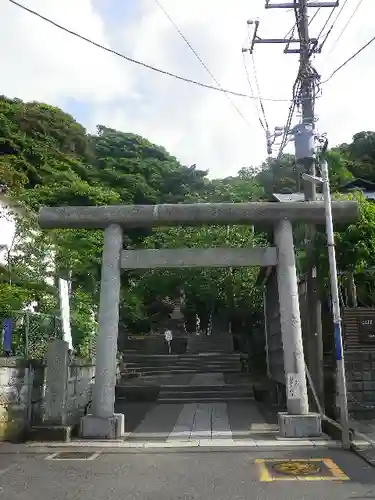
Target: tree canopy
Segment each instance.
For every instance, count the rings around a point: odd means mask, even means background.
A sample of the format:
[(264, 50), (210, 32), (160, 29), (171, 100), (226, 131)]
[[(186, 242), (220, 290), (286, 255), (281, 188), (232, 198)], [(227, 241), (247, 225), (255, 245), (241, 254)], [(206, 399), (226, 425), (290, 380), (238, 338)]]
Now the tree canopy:
[[(15, 215), (16, 232), (12, 243), (3, 250), (4, 262), (0, 268), (0, 317), (5, 317), (35, 301), (39, 312), (52, 315), (57, 314), (56, 278), (67, 275), (71, 281), (71, 299), (73, 336), (76, 347), (85, 352), (95, 329), (100, 279), (100, 268), (103, 231), (69, 230), (40, 231), (34, 215), (40, 206), (135, 204), (211, 202), (238, 202), (268, 200), (273, 192), (293, 192), (301, 190), (299, 170), (291, 155), (284, 155), (279, 162), (268, 160), (259, 166), (241, 166), (237, 175), (221, 179), (209, 179), (207, 170), (182, 164), (162, 147), (151, 143), (145, 138), (98, 125), (96, 134), (90, 134), (68, 114), (58, 108), (42, 103), (9, 99), (3, 96), (0, 100), (0, 184), (8, 187), (8, 199), (25, 208), (27, 214)], [(198, 312), (203, 319), (212, 310), (224, 311), (246, 329), (262, 311), (262, 296), (256, 285), (258, 268), (239, 270), (217, 269), (195, 269), (130, 272), (123, 273), (120, 317), (123, 330), (146, 334), (170, 307), (168, 300), (176, 299), (182, 285), (186, 296), (185, 311), (187, 318)], [(129, 230), (125, 236), (125, 248), (157, 248), (229, 246), (236, 247), (266, 244), (266, 236), (248, 227), (229, 227), (176, 228), (151, 230), (143, 229)], [(356, 133), (351, 144), (343, 144), (330, 150), (328, 156), (333, 191), (339, 191), (342, 185), (357, 177), (375, 183), (375, 132)], [(361, 198), (362, 219), (359, 223), (348, 227), (338, 235), (338, 259), (340, 270), (362, 276), (375, 258), (375, 205)], [(371, 283), (375, 282), (370, 274), (366, 279), (358, 278), (362, 291), (358, 296), (375, 296)], [(316, 246), (323, 270), (326, 265), (323, 235), (319, 235)]]

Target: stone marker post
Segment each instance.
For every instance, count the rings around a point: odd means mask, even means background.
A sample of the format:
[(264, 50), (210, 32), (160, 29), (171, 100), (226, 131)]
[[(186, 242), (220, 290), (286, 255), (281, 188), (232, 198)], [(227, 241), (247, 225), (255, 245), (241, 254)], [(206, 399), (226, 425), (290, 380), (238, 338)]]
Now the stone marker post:
[(67, 411), (66, 405), (67, 401), (68, 372), (69, 368), (69, 345), (66, 341), (59, 339), (54, 339), (49, 342), (47, 354), (46, 385), (44, 421), (52, 425), (66, 425)]

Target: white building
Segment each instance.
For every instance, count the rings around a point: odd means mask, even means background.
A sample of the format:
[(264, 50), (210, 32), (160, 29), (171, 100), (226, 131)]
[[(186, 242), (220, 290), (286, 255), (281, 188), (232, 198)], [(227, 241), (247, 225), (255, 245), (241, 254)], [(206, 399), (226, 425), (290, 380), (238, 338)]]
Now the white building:
[(0, 194), (0, 264), (6, 264), (6, 253), (7, 249), (11, 246), (15, 231), (15, 224), (11, 214), (9, 210), (9, 203), (6, 199), (5, 196)]

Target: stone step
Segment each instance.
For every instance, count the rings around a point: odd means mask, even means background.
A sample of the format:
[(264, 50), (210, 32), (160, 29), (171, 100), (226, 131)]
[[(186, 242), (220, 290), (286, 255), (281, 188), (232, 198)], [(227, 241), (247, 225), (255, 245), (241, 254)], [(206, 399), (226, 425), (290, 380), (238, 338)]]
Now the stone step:
[(235, 374), (239, 373), (239, 369), (234, 369), (228, 368), (216, 370), (211, 368), (209, 369), (205, 369), (200, 369), (191, 369), (193, 370), (185, 369), (159, 370), (139, 371), (135, 372), (142, 376), (152, 376), (173, 375), (186, 374), (207, 373), (222, 373)]
[(164, 371), (169, 369), (173, 370), (174, 369), (187, 369), (189, 370), (204, 369), (208, 370), (212, 368), (215, 372), (221, 369), (227, 369), (229, 368), (238, 370), (240, 369), (240, 365), (236, 363), (232, 363), (224, 364), (204, 364), (200, 365), (198, 364), (174, 365), (146, 366), (148, 365), (143, 366), (139, 365), (127, 365), (127, 369), (135, 371), (147, 371), (149, 370), (156, 371), (160, 370)]
[(185, 401), (186, 399), (191, 400), (191, 399), (200, 400), (209, 400), (213, 398), (228, 399), (254, 399), (254, 396), (250, 390), (250, 392), (244, 391), (212, 392), (208, 391), (204, 392), (193, 392), (195, 391), (187, 392), (168, 392), (162, 391), (158, 394), (160, 399), (167, 399), (174, 400), (179, 399)]
[(249, 393), (249, 392), (253, 393), (253, 386), (248, 384), (234, 384), (212, 385), (190, 385), (186, 384), (184, 385), (161, 385), (161, 390), (164, 392), (220, 392), (233, 392), (240, 391)]
[(222, 395), (215, 395), (215, 396), (203, 398), (178, 398), (180, 397), (172, 398), (166, 398), (160, 397), (156, 400), (158, 404), (177, 404), (181, 403), (185, 404), (190, 403), (203, 402), (212, 403), (216, 402), (237, 401), (252, 401), (255, 399), (252, 397), (233, 397)]
[(157, 354), (152, 355), (146, 354), (126, 354), (122, 356), (123, 361), (130, 360), (141, 360), (148, 359), (158, 361), (162, 361), (166, 359), (176, 361), (186, 359), (203, 359), (212, 357), (213, 358), (235, 359), (241, 357), (240, 353), (221, 353), (206, 351), (208, 352), (196, 353), (189, 353), (177, 355), (171, 354)]
[(138, 363), (161, 364), (166, 363), (170, 364), (183, 363), (207, 363), (211, 362), (215, 363), (219, 362), (238, 361), (241, 359), (240, 356), (232, 357), (202, 356), (198, 356), (193, 358), (181, 358), (177, 360), (173, 359), (156, 360), (152, 359), (132, 359), (124, 360), (125, 363)]
[(133, 365), (142, 366), (163, 366), (167, 365), (171, 366), (180, 365), (206, 365), (211, 364), (218, 365), (216, 364), (240, 363), (240, 358), (218, 358), (206, 357), (208, 358), (191, 359), (169, 360), (171, 359), (159, 360), (146, 360), (148, 359), (140, 360), (125, 360), (124, 363), (127, 366), (135, 366)]
[(174, 362), (170, 362), (166, 359), (163, 363), (159, 362), (157, 363), (144, 361), (142, 362), (128, 362), (124, 364), (129, 367), (134, 366), (156, 366), (154, 367), (163, 366), (204, 366), (211, 365), (215, 366), (232, 364), (230, 365), (239, 365), (240, 361), (239, 359), (215, 360), (209, 359), (204, 360), (190, 360)]
[(126, 364), (130, 363), (159, 365), (164, 364), (175, 364), (198, 363), (202, 364), (207, 363), (233, 362), (240, 362), (240, 357), (208, 357), (184, 358), (178, 360), (170, 359), (159, 360), (147, 359), (138, 360), (140, 359), (124, 360)]

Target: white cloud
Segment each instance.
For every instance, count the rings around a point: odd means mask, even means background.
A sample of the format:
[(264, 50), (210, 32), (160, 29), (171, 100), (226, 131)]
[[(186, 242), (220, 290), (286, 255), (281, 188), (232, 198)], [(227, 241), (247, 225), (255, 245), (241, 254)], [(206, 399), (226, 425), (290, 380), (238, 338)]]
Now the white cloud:
[[(3, 50), (2, 69), (2, 93), (26, 99), (42, 100), (62, 106), (67, 98), (73, 98), (90, 103), (91, 116), (86, 125), (91, 129), (98, 123), (141, 134), (153, 141), (163, 145), (185, 163), (197, 163), (198, 167), (210, 169), (211, 176), (231, 175), (243, 166), (260, 163), (266, 157), (265, 140), (253, 103), (245, 99), (234, 97), (234, 101), (251, 125), (245, 123), (222, 94), (177, 81), (131, 64), (94, 48), (3, 2), (0, 8), (0, 42), (7, 50)], [(241, 92), (250, 93), (243, 68), (241, 50), (247, 34), (246, 19), (261, 17), (259, 35), (263, 37), (283, 37), (293, 24), (293, 14), (277, 9), (265, 11), (263, 0), (161, 0), (165, 8), (223, 86)], [(47, 0), (23, 0), (24, 4), (74, 30), (138, 59), (209, 84), (213, 82), (153, 0), (137, 0), (139, 9), (133, 18), (116, 19), (116, 25), (105, 24), (89, 0)], [(374, 104), (371, 99), (375, 68), (371, 62), (375, 47), (375, 43), (323, 87), (323, 95), (317, 103), (318, 130), (328, 132), (331, 144), (350, 140), (355, 131), (373, 128)], [(323, 55), (318, 55), (314, 62), (324, 78), (336, 67), (373, 35), (371, 21), (375, 12), (375, 3), (365, 0), (334, 51), (328, 54), (330, 47), (345, 24), (356, 3), (349, 2), (328, 40)], [(257, 45), (255, 56), (261, 90), (265, 97), (289, 98), (298, 63), (298, 55), (283, 55), (283, 46)], [(288, 102), (264, 102), (270, 127), (284, 124), (288, 109)], [(323, 9), (311, 25), (312, 36), (318, 33), (331, 9)], [(251, 58), (247, 54), (248, 68), (252, 71)]]
[[(0, 43), (3, 48), (2, 55), (2, 71), (1, 92), (9, 96), (13, 96), (28, 100), (42, 100), (52, 104), (60, 104), (67, 98), (72, 98), (92, 101), (93, 106), (98, 103), (123, 97), (124, 93), (135, 91), (132, 71), (124, 71), (124, 65), (119, 59), (84, 42), (7, 2), (2, 2), (0, 8)], [(107, 44), (104, 32), (105, 27), (101, 18), (94, 10), (91, 0), (66, 0), (62, 3), (58, 0), (20, 0), (24, 5), (44, 15), (69, 29), (77, 32), (106, 46)]]

